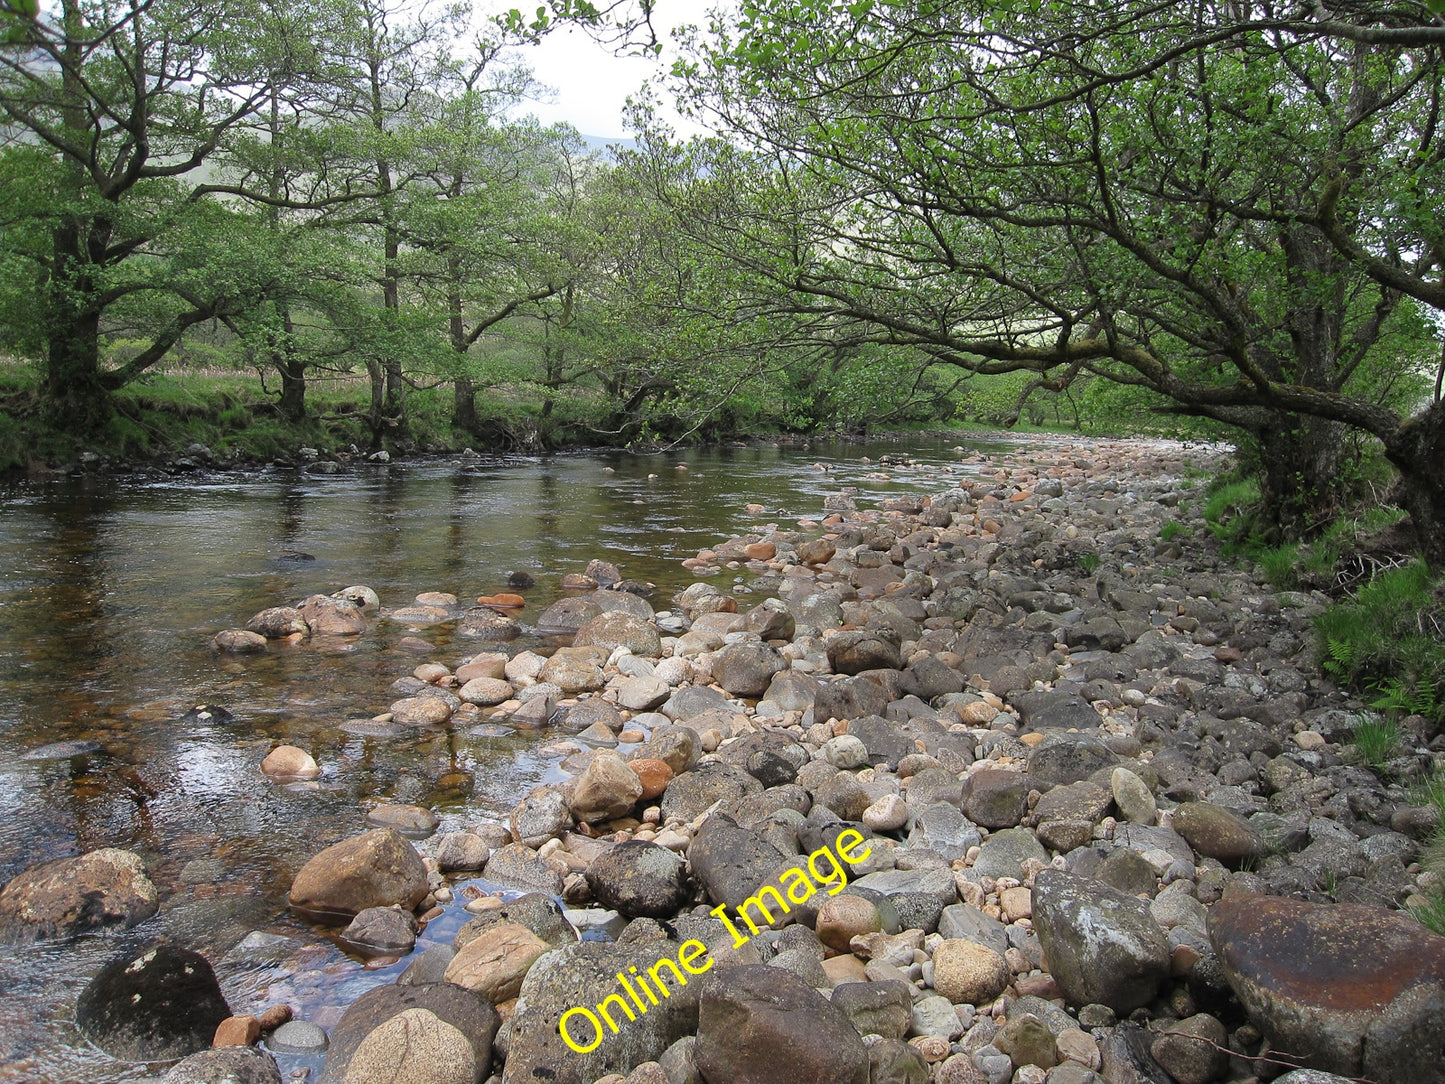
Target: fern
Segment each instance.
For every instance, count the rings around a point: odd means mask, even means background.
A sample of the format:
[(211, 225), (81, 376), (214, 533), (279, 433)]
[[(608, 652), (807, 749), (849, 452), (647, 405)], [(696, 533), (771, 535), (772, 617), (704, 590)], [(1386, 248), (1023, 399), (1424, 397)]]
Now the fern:
[(1329, 657), (1323, 661), (1322, 665), (1325, 672), (1342, 679), (1347, 678), (1352, 671), (1354, 658), (1354, 643), (1349, 640), (1329, 638), (1326, 645)]

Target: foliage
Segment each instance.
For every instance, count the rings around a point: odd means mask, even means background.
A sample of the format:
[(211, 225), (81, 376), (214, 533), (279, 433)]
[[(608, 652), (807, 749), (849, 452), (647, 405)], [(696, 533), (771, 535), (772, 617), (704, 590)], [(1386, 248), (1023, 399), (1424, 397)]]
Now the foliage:
[(1049, 392), (1068, 395), (1092, 375), (1151, 393), (1163, 409), (1204, 416), (1244, 429), (1260, 450), (1263, 516), (1280, 528), (1307, 533), (1341, 504), (1352, 430), (1378, 438), (1407, 481), (1402, 491), (1428, 553), (1445, 560), (1440, 464), (1445, 454), (1445, 411), (1422, 394), (1436, 355), (1434, 332), (1410, 297), (1438, 310), (1445, 302), (1432, 277), (1438, 236), (1428, 210), (1436, 127), (1430, 120), (1445, 74), (1429, 52), (1435, 37), (1406, 35), (1410, 53), (1384, 47), (1342, 19), (1324, 29), (1306, 19), (1266, 32), (1240, 7), (1201, 0), (1181, 5), (1124, 4), (1088, 9), (1023, 0), (915, 8), (872, 0), (840, 7), (829, 0), (744, 0), (735, 26), (715, 25), (678, 71), (692, 106), (786, 175), (807, 219), (786, 231), (767, 206), (752, 201), (732, 236), (735, 255), (799, 311), (858, 337), (906, 345), (976, 374), (1027, 373)]
[(1361, 694), (1370, 696), (1376, 708), (1399, 714), (1422, 714), (1438, 722), (1445, 695), (1445, 595), (1422, 560), (1382, 572), (1361, 588), (1354, 600), (1337, 603), (1315, 618), (1322, 669)]

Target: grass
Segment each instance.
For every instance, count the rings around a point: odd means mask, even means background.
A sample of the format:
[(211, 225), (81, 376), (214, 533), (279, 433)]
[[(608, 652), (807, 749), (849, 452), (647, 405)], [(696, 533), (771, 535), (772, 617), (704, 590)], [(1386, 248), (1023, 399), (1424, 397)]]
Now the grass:
[(1247, 522), (1251, 517), (1247, 514), (1261, 501), (1261, 493), (1258, 481), (1250, 478), (1225, 482), (1211, 491), (1201, 512), (1212, 533), (1223, 539), (1234, 539), (1242, 536), (1241, 526), (1247, 527)]
[(1356, 721), (1353, 732), (1353, 742), (1365, 764), (1380, 774), (1385, 772), (1387, 763), (1401, 749), (1401, 731), (1399, 725), (1393, 720), (1361, 715)]
[(1171, 519), (1164, 522), (1161, 527), (1159, 536), (1161, 541), (1167, 543), (1178, 537), (1188, 535), (1188, 528), (1178, 520)]
[(1093, 575), (1101, 565), (1101, 558), (1096, 552), (1085, 552), (1078, 555), (1078, 564), (1081, 570), (1087, 575)]
[(1392, 715), (1417, 714), (1439, 723), (1445, 680), (1445, 585), (1438, 584), (1422, 560), (1380, 573), (1361, 589), (1355, 599), (1339, 602), (1314, 618), (1319, 641), (1318, 658), (1323, 669), (1347, 687), (1372, 698), (1373, 706)]
[(1287, 544), (1282, 546), (1261, 550), (1256, 555), (1256, 559), (1270, 584), (1277, 590), (1291, 590), (1298, 586), (1299, 582), (1296, 572), (1300, 549), (1300, 544)]
[[(1410, 798), (1413, 804), (1434, 809), (1436, 826), (1433, 836), (1424, 846), (1420, 860), (1422, 868), (1438, 875), (1445, 875), (1445, 776), (1438, 772), (1433, 774), (1415, 788)], [(1445, 935), (1445, 889), (1437, 889), (1426, 896), (1425, 903), (1409, 908), (1416, 919), (1437, 934)]]

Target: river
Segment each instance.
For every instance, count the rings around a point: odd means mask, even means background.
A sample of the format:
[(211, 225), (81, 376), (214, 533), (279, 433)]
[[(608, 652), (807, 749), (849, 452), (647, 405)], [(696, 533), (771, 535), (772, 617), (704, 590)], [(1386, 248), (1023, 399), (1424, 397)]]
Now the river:
[[(413, 630), (379, 619), (355, 642), (294, 647), (238, 659), (215, 655), (209, 639), (264, 608), (362, 583), (375, 589), (386, 608), (405, 605), (422, 590), (452, 591), (463, 601), (504, 589), (513, 569), (534, 575), (523, 625), (559, 595), (559, 578), (597, 558), (615, 562), (627, 578), (656, 583), (656, 610), (693, 577), (679, 561), (732, 535), (821, 514), (823, 496), (850, 485), (868, 497), (945, 489), (966, 469), (951, 437), (886, 443), (777, 446), (359, 466), (335, 477), (278, 469), (244, 474), (198, 473), (146, 481), (82, 478), (5, 492), (0, 527), (0, 883), (39, 861), (111, 845), (140, 852), (161, 893), (161, 913), (122, 937), (22, 947), (0, 958), (0, 1079), (103, 1082), (144, 1077), (147, 1067), (120, 1064), (88, 1046), (70, 1021), (76, 995), (106, 958), (150, 936), (167, 936), (205, 953), (218, 967), (228, 999), (239, 1011), (284, 1000), (323, 1026), (369, 985), (392, 979), (403, 965), (371, 972), (284, 909), (290, 878), (305, 859), (330, 842), (363, 830), (365, 809), (386, 800), (412, 802), (436, 809), (445, 831), (504, 816), (524, 792), (556, 769), (535, 751), (545, 738), (443, 727), (389, 740), (352, 735), (337, 724), (387, 710), (390, 683), (423, 660), (395, 643)], [(278, 786), (259, 774), (259, 759), (283, 740), (312, 751), (325, 770), (317, 784)], [(448, 664), (484, 648), (439, 626), (416, 633), (437, 645), (431, 657)], [(225, 726), (185, 716), (196, 704), (222, 705), (235, 715)], [(448, 940), (463, 917), (457, 905), (427, 930), (426, 940)], [(883, 454), (913, 456), (914, 467), (878, 467)], [(318, 1063), (282, 1057), (283, 1071)], [(726, 570), (714, 583), (744, 575)]]

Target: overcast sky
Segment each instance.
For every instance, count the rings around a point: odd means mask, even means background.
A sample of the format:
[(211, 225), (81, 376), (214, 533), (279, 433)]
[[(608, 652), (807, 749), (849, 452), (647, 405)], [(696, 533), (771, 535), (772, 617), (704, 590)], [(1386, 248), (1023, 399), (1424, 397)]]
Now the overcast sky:
[[(636, 94), (646, 80), (660, 83), (676, 54), (670, 40), (674, 28), (688, 24), (706, 26), (708, 9), (719, 6), (718, 0), (659, 0), (653, 23), (665, 45), (660, 59), (618, 56), (576, 29), (553, 30), (539, 45), (519, 50), (519, 57), (531, 67), (538, 81), (555, 89), (555, 101), (528, 103), (520, 112), (535, 114), (543, 123), (568, 122), (587, 135), (621, 139), (628, 135), (622, 116), (627, 97)], [(536, 0), (481, 0), (477, 7), (501, 11), (516, 6), (527, 12), (536, 7)], [(667, 118), (684, 137), (702, 130), (685, 122), (669, 111)]]

